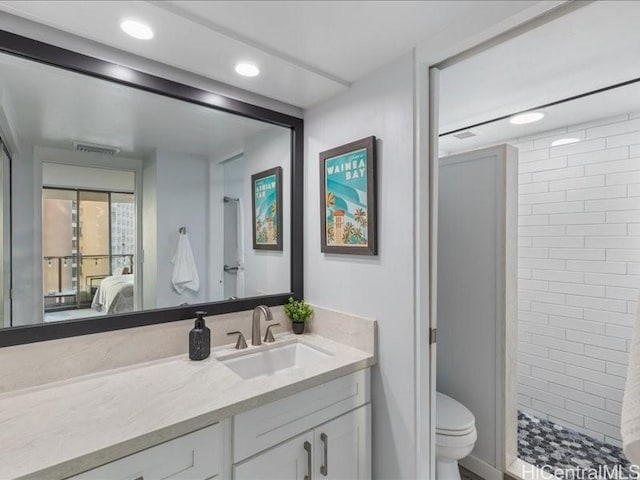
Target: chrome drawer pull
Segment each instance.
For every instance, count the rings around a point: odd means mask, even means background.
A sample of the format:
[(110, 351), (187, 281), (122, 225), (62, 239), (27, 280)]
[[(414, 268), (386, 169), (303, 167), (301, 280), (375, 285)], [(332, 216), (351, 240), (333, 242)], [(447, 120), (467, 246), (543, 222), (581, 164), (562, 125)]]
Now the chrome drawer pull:
[(320, 472), (323, 476), (327, 476), (328, 474), (328, 437), (325, 433), (321, 433), (320, 438), (323, 444), (324, 456), (324, 463), (325, 464), (320, 467)]
[(307, 470), (308, 474), (304, 476), (304, 480), (311, 480), (312, 464), (312, 447), (310, 442), (306, 441), (304, 443), (304, 448), (307, 452)]

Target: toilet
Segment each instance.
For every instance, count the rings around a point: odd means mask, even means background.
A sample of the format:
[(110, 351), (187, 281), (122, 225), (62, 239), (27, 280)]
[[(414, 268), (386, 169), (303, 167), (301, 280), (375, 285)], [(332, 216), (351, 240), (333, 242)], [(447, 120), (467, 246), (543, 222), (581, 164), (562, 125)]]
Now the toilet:
[(436, 399), (436, 480), (461, 480), (458, 468), (458, 461), (471, 453), (477, 439), (477, 434), (474, 415), (463, 405), (454, 399), (437, 391)]

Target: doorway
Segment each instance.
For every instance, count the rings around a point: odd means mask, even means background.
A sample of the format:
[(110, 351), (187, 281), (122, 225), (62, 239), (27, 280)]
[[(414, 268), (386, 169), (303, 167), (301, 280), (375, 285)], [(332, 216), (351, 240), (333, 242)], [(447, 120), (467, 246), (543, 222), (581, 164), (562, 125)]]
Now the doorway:
[[(598, 46), (589, 51), (590, 58), (607, 59), (620, 32), (605, 27), (608, 20), (616, 20), (616, 29), (629, 32), (628, 38), (638, 38), (626, 16), (637, 7), (621, 4), (619, 10), (608, 8), (605, 2), (592, 2), (569, 14), (538, 25), (457, 60), (444, 63), (441, 79), (439, 136), (431, 161), (504, 144), (516, 149), (518, 157), (517, 210), (518, 357), (511, 360), (518, 370), (518, 377), (504, 391), (517, 401), (518, 413), (495, 419), (513, 425), (513, 439), (518, 440), (516, 465), (495, 465), (495, 478), (505, 471), (522, 478), (548, 468), (558, 468), (567, 475), (609, 469), (625, 475), (630, 467), (621, 449), (620, 414), (633, 325), (636, 317), (640, 284), (637, 267), (640, 244), (637, 227), (640, 199), (638, 195), (640, 144), (640, 76), (625, 64), (612, 61), (609, 68), (594, 70), (598, 62), (583, 62), (583, 43), (597, 38)], [(588, 39), (579, 34), (560, 45), (544, 43), (555, 34), (591, 30), (579, 27), (593, 21), (604, 26)], [(444, 319), (439, 313), (439, 330), (443, 332)], [(448, 348), (439, 340), (439, 351)]]

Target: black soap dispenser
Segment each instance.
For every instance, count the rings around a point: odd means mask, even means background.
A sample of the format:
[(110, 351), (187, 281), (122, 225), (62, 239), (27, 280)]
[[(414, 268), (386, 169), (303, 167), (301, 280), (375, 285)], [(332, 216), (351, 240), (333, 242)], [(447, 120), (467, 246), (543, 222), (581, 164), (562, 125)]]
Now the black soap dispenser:
[(189, 358), (196, 361), (203, 360), (210, 356), (210, 339), (211, 333), (209, 328), (205, 324), (204, 316), (207, 312), (200, 311), (196, 312), (197, 316), (194, 327), (189, 334)]

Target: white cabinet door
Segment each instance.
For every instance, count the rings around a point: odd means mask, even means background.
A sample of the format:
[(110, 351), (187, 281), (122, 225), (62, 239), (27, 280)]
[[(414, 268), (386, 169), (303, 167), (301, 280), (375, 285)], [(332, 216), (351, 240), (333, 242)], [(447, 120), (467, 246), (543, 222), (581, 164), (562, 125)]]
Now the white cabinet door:
[(313, 478), (319, 480), (365, 480), (371, 478), (371, 447), (370, 443), (371, 439), (370, 405), (366, 405), (335, 419), (315, 429), (314, 434), (315, 466)]
[(313, 469), (313, 431), (298, 436), (276, 447), (234, 466), (234, 480), (310, 480)]

